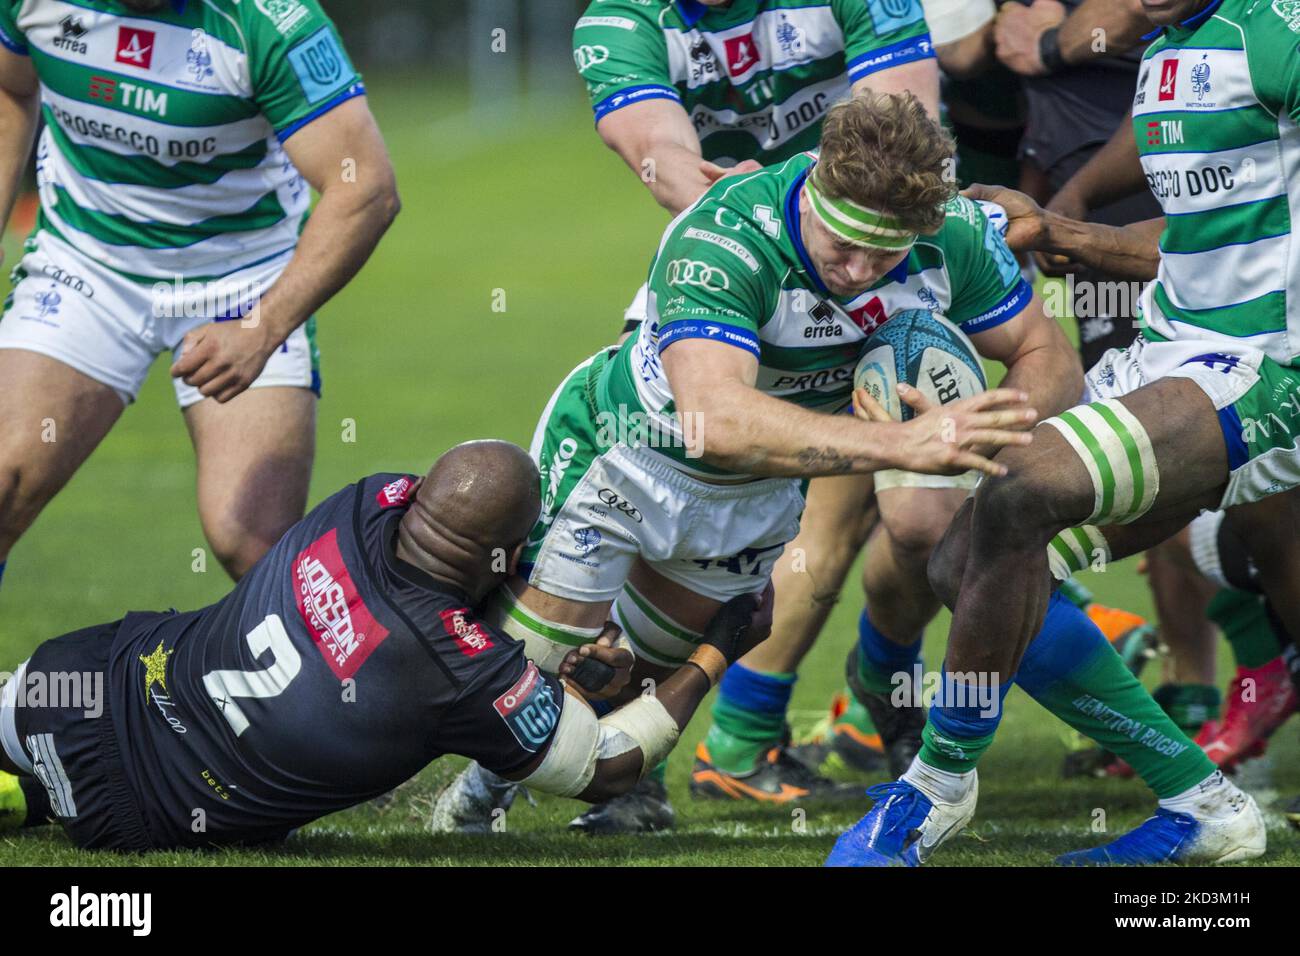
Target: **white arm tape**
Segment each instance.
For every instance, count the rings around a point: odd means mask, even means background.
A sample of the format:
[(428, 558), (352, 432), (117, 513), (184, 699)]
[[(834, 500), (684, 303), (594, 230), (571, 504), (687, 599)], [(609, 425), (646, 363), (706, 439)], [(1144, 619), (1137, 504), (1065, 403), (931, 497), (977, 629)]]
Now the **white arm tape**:
[(598, 760), (611, 758), (639, 747), (643, 755), (642, 776), (667, 756), (677, 741), (680, 731), (661, 703), (654, 696), (641, 696), (598, 721), (590, 707), (570, 692), (566, 700), (549, 748), (540, 765), (520, 783), (543, 792), (572, 798), (586, 790), (594, 777)]
[(642, 776), (665, 758), (676, 744), (680, 731), (675, 722), (658, 699), (648, 695), (642, 695), (603, 718), (600, 722), (602, 729), (612, 732), (622, 732), (641, 749), (643, 756)]
[(996, 10), (993, 0), (922, 0), (922, 6), (933, 44), (940, 45), (957, 41), (975, 32), (995, 17)]
[(522, 783), (543, 792), (566, 797), (574, 797), (586, 789), (594, 777), (598, 756), (598, 744), (603, 732), (593, 711), (584, 701), (569, 693), (566, 697), (550, 746), (540, 765)]

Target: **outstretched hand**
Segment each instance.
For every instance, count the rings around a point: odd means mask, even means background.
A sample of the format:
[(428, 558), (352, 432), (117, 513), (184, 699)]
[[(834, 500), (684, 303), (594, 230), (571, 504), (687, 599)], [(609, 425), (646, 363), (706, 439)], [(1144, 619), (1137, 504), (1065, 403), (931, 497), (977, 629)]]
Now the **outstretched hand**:
[(1004, 476), (1008, 470), (990, 459), (1002, 447), (1027, 445), (1033, 440), (1030, 431), (1038, 419), (1038, 412), (1027, 405), (1028, 394), (1014, 389), (995, 389), (945, 405), (936, 405), (914, 387), (900, 383), (898, 389), (900, 398), (915, 411), (914, 417), (902, 426), (908, 430), (901, 455), (904, 469), (928, 474), (953, 475), (972, 469), (994, 476)]

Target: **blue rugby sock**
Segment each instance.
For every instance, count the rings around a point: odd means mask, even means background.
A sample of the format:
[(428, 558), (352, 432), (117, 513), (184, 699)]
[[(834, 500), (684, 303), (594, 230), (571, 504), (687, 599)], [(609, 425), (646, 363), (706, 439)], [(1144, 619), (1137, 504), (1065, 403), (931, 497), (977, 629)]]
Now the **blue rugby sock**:
[(945, 663), (941, 685), (931, 702), (926, 724), (922, 732), (922, 747), (918, 758), (929, 766), (952, 773), (964, 774), (974, 770), (979, 759), (992, 742), (1003, 713), (1005, 698), (1016, 678), (1000, 680), (996, 688), (996, 701), (993, 697), (993, 687), (954, 682)]
[(2, 583), (5, 569), (7, 564), (7, 560), (0, 563), (0, 583)]
[(920, 659), (921, 645), (920, 639), (909, 645), (898, 644), (878, 630), (870, 619), (868, 610), (864, 608), (859, 618), (858, 663), (859, 679), (868, 690), (881, 693), (893, 690), (893, 675), (901, 671), (912, 676), (914, 667)]

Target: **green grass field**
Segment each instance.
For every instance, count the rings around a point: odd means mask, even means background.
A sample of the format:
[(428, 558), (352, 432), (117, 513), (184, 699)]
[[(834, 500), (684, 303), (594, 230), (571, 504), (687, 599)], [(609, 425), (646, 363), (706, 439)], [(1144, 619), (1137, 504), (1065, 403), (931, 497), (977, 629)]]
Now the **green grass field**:
[[(398, 94), (394, 82), (376, 84), (373, 106), (395, 157), (405, 210), (364, 273), (319, 316), (324, 379), (312, 504), (363, 474), (385, 469), (423, 471), (436, 455), (458, 441), (491, 435), (526, 445), (546, 397), (565, 372), (615, 335), (626, 303), (642, 276), (666, 218), (593, 132), (581, 95), (523, 116), (505, 130), (470, 135), (467, 147), (454, 120), (433, 118), (423, 77)], [(0, 594), (0, 669), (12, 668), (46, 638), (120, 616), (127, 608), (197, 607), (221, 597), (229, 584), (215, 563), (194, 574), (192, 551), (205, 546), (194, 510), (192, 453), (161, 361), (136, 407), (15, 549)], [(566, 833), (564, 826), (582, 807), (576, 801), (541, 798), (536, 806), (518, 802), (503, 833), (477, 838), (434, 837), (421, 829), (431, 799), (462, 765), (452, 758), (428, 768), (383, 811), (367, 805), (320, 821), (274, 852), (167, 853), (131, 858), (81, 853), (50, 828), (0, 840), (0, 865), (451, 864), (803, 865), (820, 863), (837, 834), (867, 808), (808, 808), (801, 826), (789, 809), (692, 802), (685, 792), (692, 752), (708, 721), (699, 717), (671, 758), (669, 784), (679, 813), (679, 828), (670, 836), (594, 840)], [(1016, 690), (996, 742), (981, 765), (981, 804), (972, 828), (938, 855), (946, 865), (1043, 865), (1059, 852), (1101, 841), (1094, 810), (1102, 809), (1111, 837), (1141, 820), (1153, 806), (1151, 794), (1136, 782), (1060, 780), (1064, 744), (1054, 719)], [(840, 683), (845, 653), (854, 638), (860, 591), (852, 582), (794, 692), (798, 720), (809, 725)], [(1130, 562), (1085, 579), (1101, 600), (1150, 613), (1150, 598)], [(1270, 785), (1256, 792), (1268, 804), (1300, 790), (1295, 731), (1288, 726), (1274, 742)], [(1272, 811), (1268, 864), (1300, 864), (1300, 841)], [(926, 645), (927, 664), (938, 666), (946, 632), (946, 615), (932, 627)], [(506, 312), (491, 309), (497, 289), (505, 291)], [(355, 421), (355, 443), (341, 440), (348, 419)], [(1220, 671), (1231, 670), (1225, 647)]]

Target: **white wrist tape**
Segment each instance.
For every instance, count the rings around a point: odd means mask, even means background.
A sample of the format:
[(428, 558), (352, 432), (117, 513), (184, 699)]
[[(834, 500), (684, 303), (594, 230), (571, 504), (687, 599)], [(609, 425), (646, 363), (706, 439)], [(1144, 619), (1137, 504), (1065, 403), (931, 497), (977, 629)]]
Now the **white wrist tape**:
[(995, 17), (996, 12), (993, 0), (922, 0), (923, 11), (933, 44), (940, 45), (957, 41), (975, 32)]
[(599, 723), (605, 731), (623, 733), (639, 747), (643, 755), (642, 776), (666, 757), (676, 744), (680, 731), (675, 722), (658, 699), (652, 696), (643, 695), (616, 710), (602, 719)]
[(574, 797), (586, 789), (595, 775), (598, 753), (598, 743), (602, 734), (600, 726), (594, 713), (585, 702), (571, 694), (566, 694), (559, 721), (554, 732), (550, 746), (540, 765), (522, 783), (543, 792), (566, 797)]

